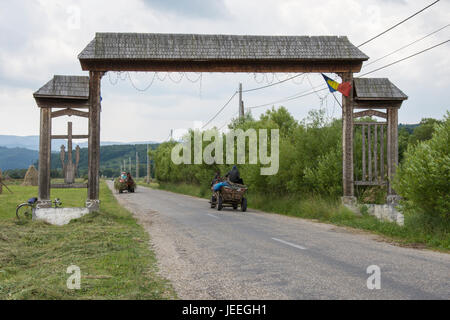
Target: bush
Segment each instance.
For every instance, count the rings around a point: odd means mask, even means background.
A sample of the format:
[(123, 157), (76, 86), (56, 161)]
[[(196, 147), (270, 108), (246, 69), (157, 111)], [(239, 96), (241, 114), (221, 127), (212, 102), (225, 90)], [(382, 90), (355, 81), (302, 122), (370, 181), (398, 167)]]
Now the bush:
[(431, 139), (409, 147), (405, 155), (404, 163), (400, 166), (395, 178), (394, 187), (398, 194), (405, 198), (402, 202), (405, 212), (416, 212), (434, 217), (449, 218), (450, 210), (450, 137), (450, 113), (447, 112), (445, 120), (442, 124), (436, 124), (435, 131)]

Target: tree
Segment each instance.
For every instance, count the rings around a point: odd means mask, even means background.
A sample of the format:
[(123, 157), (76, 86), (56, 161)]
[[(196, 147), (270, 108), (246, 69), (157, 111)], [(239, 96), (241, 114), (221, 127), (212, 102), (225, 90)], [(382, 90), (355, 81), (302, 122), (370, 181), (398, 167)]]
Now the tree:
[(417, 212), (431, 216), (449, 218), (450, 212), (450, 115), (448, 111), (443, 123), (436, 122), (433, 129), (434, 132), (431, 139), (408, 147), (403, 164), (399, 168), (394, 181), (394, 189), (404, 198), (403, 203), (406, 211)]
[(431, 139), (435, 129), (436, 124), (440, 124), (443, 122), (442, 121), (430, 118), (423, 118), (420, 123), (420, 125), (415, 128), (409, 138), (409, 143), (412, 144), (416, 144), (419, 142), (426, 141)]

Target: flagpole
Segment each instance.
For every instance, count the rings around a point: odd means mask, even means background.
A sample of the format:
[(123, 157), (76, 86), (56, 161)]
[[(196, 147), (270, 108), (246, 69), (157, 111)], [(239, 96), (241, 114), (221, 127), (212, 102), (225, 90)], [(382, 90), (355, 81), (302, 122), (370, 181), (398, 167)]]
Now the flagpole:
[(335, 96), (333, 91), (332, 94), (334, 98), (340, 107), (342, 108), (342, 105), (341, 104)]

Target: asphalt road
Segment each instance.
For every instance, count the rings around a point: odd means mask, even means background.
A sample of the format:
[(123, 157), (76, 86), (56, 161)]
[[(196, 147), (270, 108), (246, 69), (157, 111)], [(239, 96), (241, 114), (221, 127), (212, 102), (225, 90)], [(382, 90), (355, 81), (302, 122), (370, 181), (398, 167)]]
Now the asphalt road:
[[(131, 210), (151, 235), (151, 244), (156, 253), (162, 275), (170, 279), (182, 299), (450, 299), (450, 255), (426, 250), (399, 247), (382, 241), (376, 236), (367, 233), (291, 217), (264, 213), (254, 210), (244, 213), (227, 208), (220, 212), (209, 207), (209, 203), (205, 200), (158, 190), (139, 187), (136, 194), (115, 194), (120, 203)], [(367, 268), (373, 265), (380, 267), (380, 289), (368, 289), (367, 280), (372, 274), (367, 274)]]

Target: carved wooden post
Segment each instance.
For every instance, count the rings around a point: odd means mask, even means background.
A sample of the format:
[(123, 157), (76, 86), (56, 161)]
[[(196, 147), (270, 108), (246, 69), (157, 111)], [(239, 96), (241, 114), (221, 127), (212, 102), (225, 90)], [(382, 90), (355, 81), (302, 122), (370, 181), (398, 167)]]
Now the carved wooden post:
[(398, 197), (392, 187), (392, 179), (394, 178), (398, 164), (398, 108), (392, 107), (387, 109), (387, 145), (388, 183), (388, 192), (387, 203), (397, 203)]
[[(353, 174), (353, 89), (352, 89), (348, 98), (343, 95), (342, 112), (343, 134), (342, 144), (343, 150), (343, 203), (348, 204), (353, 204), (357, 201), (354, 195)], [(343, 82), (349, 82), (353, 84), (353, 73), (350, 72), (340, 73)]]
[(89, 164), (88, 173), (88, 198), (86, 205), (91, 211), (95, 211), (99, 210), (99, 178), (100, 156), (100, 121), (101, 103), (100, 99), (101, 89), (101, 79), (104, 73), (95, 71), (91, 71), (90, 74), (89, 97), (90, 101), (89, 114), (89, 145), (88, 166)]
[(38, 197), (39, 201), (37, 207), (40, 208), (44, 208), (51, 207), (50, 192), (50, 175), (51, 147), (51, 108), (40, 108), (40, 137), (39, 160), (39, 165), (38, 186), (39, 184)]

